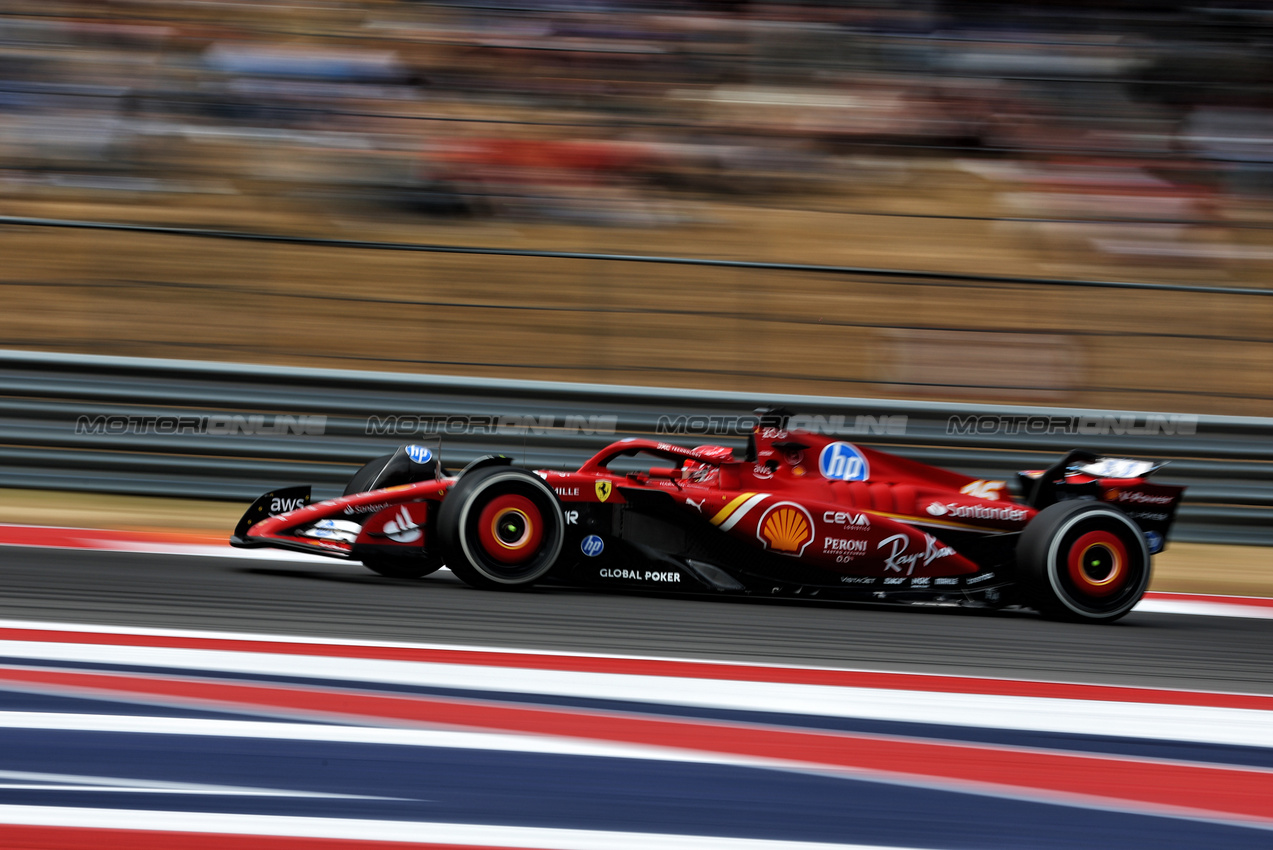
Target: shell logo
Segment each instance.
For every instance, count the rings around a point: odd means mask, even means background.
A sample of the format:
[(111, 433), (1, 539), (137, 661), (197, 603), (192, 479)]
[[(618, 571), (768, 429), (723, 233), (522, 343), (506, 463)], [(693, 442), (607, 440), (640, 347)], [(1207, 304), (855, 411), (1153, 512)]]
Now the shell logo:
[(811, 515), (801, 506), (788, 502), (780, 502), (770, 507), (761, 518), (757, 527), (757, 536), (768, 549), (781, 554), (800, 556), (814, 538), (814, 524)]

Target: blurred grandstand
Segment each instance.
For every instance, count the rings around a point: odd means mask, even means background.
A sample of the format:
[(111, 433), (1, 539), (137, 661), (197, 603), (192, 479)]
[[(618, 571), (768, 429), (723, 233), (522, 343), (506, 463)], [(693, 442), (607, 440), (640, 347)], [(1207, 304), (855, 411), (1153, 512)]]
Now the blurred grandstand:
[[(485, 2), (122, 0), (110, 3), (11, 0), (0, 11), (0, 213), (416, 242), (869, 266), (937, 271), (1267, 287), (1273, 256), (1273, 9), (1263, 2), (606, 2)], [(539, 263), (193, 244), (185, 239), (6, 230), (12, 346), (94, 351), (500, 374), (868, 394), (945, 396), (1272, 414), (1273, 299), (1198, 295), (1194, 299), (964, 287), (895, 288), (787, 275), (701, 274), (597, 264)], [(288, 295), (349, 293), (432, 304), (431, 312), (385, 318), (387, 307), (281, 303)], [(499, 325), (490, 307), (552, 304), (594, 307), (593, 315), (523, 315)], [(811, 378), (796, 353), (822, 352), (833, 362)], [(252, 310), (227, 286), (253, 283)], [(856, 342), (816, 336), (822, 321)], [(245, 313), (282, 310), (292, 320), (245, 318)], [(660, 316), (671, 303), (693, 309), (683, 318)], [(749, 314), (790, 321), (757, 329)], [(491, 353), (491, 333), (518, 352)], [(662, 357), (657, 343), (676, 341), (682, 350)], [(411, 330), (442, 319), (450, 332)], [(372, 343), (396, 339), (392, 355)]]

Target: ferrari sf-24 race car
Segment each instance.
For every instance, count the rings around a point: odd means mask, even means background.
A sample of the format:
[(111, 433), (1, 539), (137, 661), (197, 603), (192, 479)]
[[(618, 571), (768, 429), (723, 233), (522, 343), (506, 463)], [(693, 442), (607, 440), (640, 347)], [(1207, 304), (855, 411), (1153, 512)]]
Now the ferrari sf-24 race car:
[(356, 472), (341, 497), (313, 504), (309, 486), (274, 490), (253, 502), (230, 539), (238, 547), (275, 547), (358, 561), (380, 574), (398, 578), (422, 577), (445, 565), (467, 584), (484, 589), (517, 589), (552, 582), (621, 590), (827, 598), (880, 602), (1033, 608), (1048, 617), (1080, 621), (1112, 621), (1128, 613), (1146, 591), (1153, 555), (1162, 550), (1184, 488), (1149, 482), (1159, 464), (1073, 451), (1047, 469), (1018, 473), (1021, 495), (1014, 500), (1003, 481), (980, 480), (825, 435), (786, 429), (786, 411), (754, 430), (741, 457), (724, 445), (687, 448), (652, 439), (625, 439), (607, 446), (573, 471), (525, 470), (503, 456), (486, 456), (453, 473), (442, 469), (436, 448), (412, 443), (373, 460)]

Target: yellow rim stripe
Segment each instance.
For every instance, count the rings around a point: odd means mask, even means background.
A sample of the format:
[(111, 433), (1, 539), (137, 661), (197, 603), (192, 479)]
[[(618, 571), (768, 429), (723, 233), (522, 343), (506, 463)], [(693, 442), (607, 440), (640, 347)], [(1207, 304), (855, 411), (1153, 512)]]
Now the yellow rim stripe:
[(756, 494), (752, 492), (748, 492), (738, 496), (725, 505), (710, 521), (714, 525), (719, 525), (740, 505)]
[[(912, 524), (919, 524), (950, 528), (983, 531), (1003, 531), (1002, 527), (982, 526), (946, 520), (940, 520), (925, 516), (905, 515), (876, 510), (864, 507), (856, 507), (855, 510)], [(710, 521), (714, 525), (720, 526), (743, 502), (758, 494), (749, 492), (736, 497), (724, 506)]]
[(905, 515), (875, 510), (871, 508), (858, 507), (856, 510), (912, 524), (918, 524), (981, 531), (1005, 531), (1001, 528), (988, 526), (982, 526), (946, 520), (939, 520), (924, 516)]
[(514, 508), (505, 513), (515, 513), (522, 517), (526, 524), (526, 528), (525, 532), (520, 539), (513, 544), (507, 544), (500, 539), (498, 532), (498, 527), (500, 520), (505, 514), (500, 514), (492, 519), (490, 531), (494, 540), (503, 548), (510, 550), (514, 550), (523, 548), (533, 532), (533, 525), (529, 517), (521, 510)]
[(1085, 572), (1083, 574), (1083, 579), (1089, 584), (1095, 587), (1103, 587), (1112, 583), (1121, 576), (1123, 566), (1122, 559), (1118, 552), (1108, 547), (1108, 545), (1099, 543), (1093, 543), (1083, 550), (1080, 556), (1080, 560), (1084, 560), (1091, 549), (1098, 545), (1105, 545), (1110, 552), (1113, 560), (1113, 565), (1108, 576), (1100, 581), (1094, 580), (1087, 576)]

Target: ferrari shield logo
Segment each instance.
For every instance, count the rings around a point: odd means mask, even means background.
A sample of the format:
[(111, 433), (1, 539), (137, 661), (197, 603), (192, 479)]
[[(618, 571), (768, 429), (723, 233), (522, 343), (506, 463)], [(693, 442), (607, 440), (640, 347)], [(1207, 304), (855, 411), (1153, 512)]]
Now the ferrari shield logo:
[(595, 492), (598, 499), (603, 502), (607, 500), (612, 491), (612, 481), (602, 479), (595, 482)]

